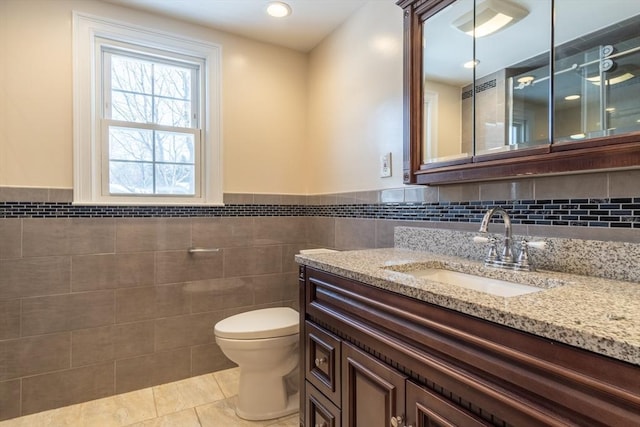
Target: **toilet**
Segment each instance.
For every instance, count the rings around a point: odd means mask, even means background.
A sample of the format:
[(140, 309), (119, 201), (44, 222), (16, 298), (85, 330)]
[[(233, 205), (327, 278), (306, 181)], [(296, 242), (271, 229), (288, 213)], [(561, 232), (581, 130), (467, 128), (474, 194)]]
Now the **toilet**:
[(298, 350), (299, 334), (299, 313), (289, 307), (277, 307), (250, 311), (231, 316), (218, 322), (214, 329), (216, 342), (227, 357), (238, 365), (240, 370), (239, 389), (236, 410), (237, 416), (249, 420), (263, 420), (281, 417), (297, 412), (299, 406), (298, 375), (299, 354)]

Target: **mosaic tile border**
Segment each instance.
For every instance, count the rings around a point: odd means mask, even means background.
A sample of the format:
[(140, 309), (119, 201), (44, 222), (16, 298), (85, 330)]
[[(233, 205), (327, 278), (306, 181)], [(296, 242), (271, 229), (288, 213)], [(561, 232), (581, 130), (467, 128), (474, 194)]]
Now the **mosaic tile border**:
[(270, 204), (231, 204), (213, 207), (191, 206), (77, 206), (67, 202), (0, 202), (0, 218), (85, 218), (142, 217), (229, 217), (252, 216), (313, 216), (414, 221), (479, 223), (487, 209), (498, 205), (510, 211), (513, 224), (588, 227), (629, 228), (640, 229), (640, 197), (633, 198), (577, 199), (523, 200), (474, 201), (460, 202), (412, 202), (357, 204), (296, 205)]

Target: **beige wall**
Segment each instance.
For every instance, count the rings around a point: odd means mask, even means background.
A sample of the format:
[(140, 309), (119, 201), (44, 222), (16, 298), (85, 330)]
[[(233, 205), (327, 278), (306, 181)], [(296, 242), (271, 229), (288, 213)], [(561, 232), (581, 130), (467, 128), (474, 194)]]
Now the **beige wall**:
[[(304, 162), (307, 169), (308, 189), (309, 194), (366, 190), (399, 187), (402, 183), (402, 24), (402, 11), (392, 0), (374, 0), (364, 5), (356, 14), (333, 33), (311, 52), (309, 74), (309, 152)], [(392, 152), (393, 164), (393, 176), (389, 178), (380, 178), (379, 156), (386, 152)]]
[(299, 178), (304, 172), (303, 158), (305, 146), (308, 55), (178, 21), (142, 13), (92, 0), (1, 0), (0, 5), (0, 186), (72, 187), (72, 9), (217, 43), (222, 46), (223, 94), (224, 192), (304, 194), (304, 181)]

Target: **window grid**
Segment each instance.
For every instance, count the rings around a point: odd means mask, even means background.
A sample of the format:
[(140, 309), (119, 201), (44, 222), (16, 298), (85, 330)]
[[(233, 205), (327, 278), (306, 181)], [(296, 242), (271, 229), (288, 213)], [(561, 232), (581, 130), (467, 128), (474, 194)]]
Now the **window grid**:
[[(103, 91), (105, 98), (103, 115), (107, 129), (104, 153), (105, 159), (103, 192), (107, 194), (121, 194), (130, 196), (149, 195), (174, 196), (197, 196), (199, 192), (196, 170), (199, 157), (199, 130), (196, 126), (199, 106), (197, 101), (199, 65), (194, 65), (139, 53), (103, 47)], [(111, 153), (112, 137), (111, 129), (118, 123), (120, 128), (135, 129), (150, 127), (151, 135), (149, 143), (151, 159), (130, 159), (114, 158)], [(192, 154), (187, 161), (175, 159), (166, 160), (163, 152), (159, 154), (161, 139), (158, 127), (166, 127), (166, 138), (172, 139), (175, 147), (175, 135), (179, 135), (192, 136), (191, 149), (187, 148)], [(151, 184), (149, 189), (144, 179), (140, 183), (141, 187), (131, 191), (130, 186), (122, 185), (121, 175), (116, 177), (115, 167), (128, 163), (132, 165), (139, 164), (138, 171), (143, 177), (146, 175), (145, 166), (150, 166)], [(187, 191), (178, 191), (178, 186), (172, 189), (170, 185), (160, 186), (159, 176), (164, 176), (162, 165), (175, 166), (173, 176), (177, 175), (177, 171), (182, 166), (187, 180)], [(170, 66), (183, 78), (181, 94), (175, 81), (162, 82), (170, 86), (174, 85), (179, 93), (165, 94), (157, 87), (161, 72), (159, 66)], [(181, 106), (189, 111), (175, 112), (179, 105), (169, 105), (170, 126), (163, 122), (160, 111), (162, 100), (166, 100), (186, 103)], [(134, 76), (140, 80), (129, 82), (124, 81), (127, 76), (120, 76), (114, 65), (114, 59), (121, 64), (133, 64), (133, 69), (120, 70), (131, 79), (132, 73), (137, 65), (142, 76)], [(124, 105), (121, 112), (113, 99), (115, 94), (124, 94)], [(142, 109), (142, 120), (130, 111), (129, 118), (124, 110), (133, 104), (136, 111)], [(119, 118), (125, 118), (130, 120), (113, 120), (115, 109)], [(142, 106), (136, 105), (136, 96), (141, 98)]]

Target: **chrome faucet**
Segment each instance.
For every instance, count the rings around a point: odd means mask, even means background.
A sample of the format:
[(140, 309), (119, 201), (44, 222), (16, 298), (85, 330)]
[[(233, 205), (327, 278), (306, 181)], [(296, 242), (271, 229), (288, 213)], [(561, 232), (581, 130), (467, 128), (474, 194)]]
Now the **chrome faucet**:
[(488, 254), (484, 262), (485, 266), (497, 267), (522, 271), (535, 271), (534, 267), (530, 264), (529, 259), (528, 248), (544, 249), (547, 243), (543, 241), (531, 242), (523, 238), (521, 243), (519, 256), (515, 260), (513, 255), (512, 228), (511, 219), (506, 211), (500, 207), (493, 207), (486, 212), (482, 220), (479, 232), (486, 234), (491, 218), (497, 213), (501, 214), (505, 227), (505, 233), (502, 253), (498, 256), (497, 245), (497, 239), (494, 237), (482, 237), (478, 236), (474, 237), (474, 241), (479, 242), (488, 242), (491, 246)]
[(499, 213), (503, 219), (505, 227), (505, 235), (502, 253), (498, 260), (504, 263), (513, 263), (514, 260), (512, 248), (512, 229), (511, 220), (507, 212), (502, 207), (495, 207), (488, 210), (483, 217), (479, 231), (482, 233), (487, 233), (490, 220), (495, 213)]

